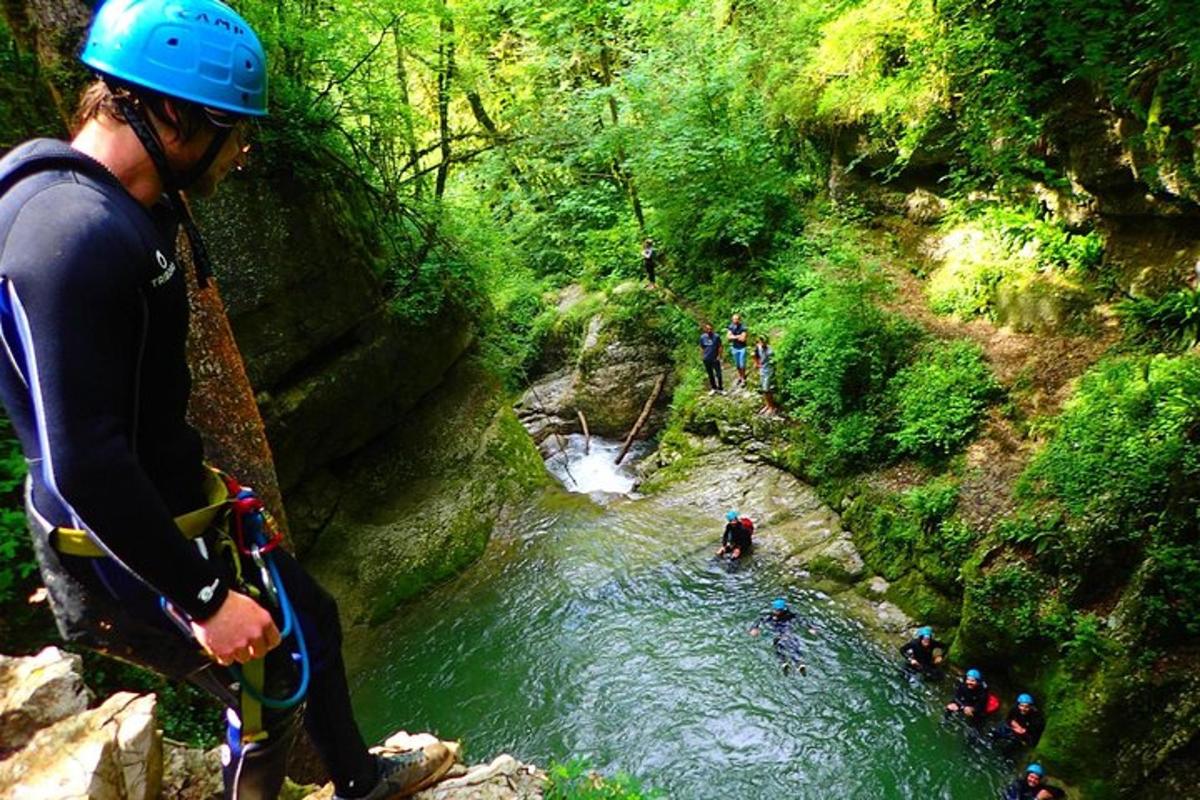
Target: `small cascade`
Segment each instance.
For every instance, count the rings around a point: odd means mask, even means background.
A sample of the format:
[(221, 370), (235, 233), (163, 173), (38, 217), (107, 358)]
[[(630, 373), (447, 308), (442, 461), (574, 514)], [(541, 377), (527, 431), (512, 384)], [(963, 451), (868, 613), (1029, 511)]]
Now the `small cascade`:
[(546, 467), (562, 484), (568, 491), (593, 495), (626, 495), (632, 492), (637, 480), (632, 465), (643, 455), (648, 447), (646, 443), (636, 443), (619, 467), (614, 463), (621, 448), (621, 442), (592, 437), (589, 448), (585, 437), (579, 433), (560, 437), (565, 448), (554, 452), (546, 461)]

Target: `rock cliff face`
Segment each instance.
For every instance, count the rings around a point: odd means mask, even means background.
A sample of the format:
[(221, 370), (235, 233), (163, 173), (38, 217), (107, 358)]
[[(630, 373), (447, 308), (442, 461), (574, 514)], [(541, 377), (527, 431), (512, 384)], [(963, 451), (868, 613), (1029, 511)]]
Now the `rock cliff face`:
[[(622, 438), (631, 430), (662, 377), (663, 387), (639, 436), (649, 437), (662, 426), (673, 388), (675, 371), (671, 343), (660, 337), (650, 325), (622, 324), (614, 318), (614, 306), (581, 302), (579, 306), (596, 309), (583, 322), (581, 339), (572, 347), (549, 347), (554, 359), (547, 358), (544, 365), (549, 372), (536, 381), (523, 395), (515, 406), (518, 416), (547, 456), (557, 451), (554, 434), (580, 433), (583, 427), (578, 413), (583, 414), (591, 434), (608, 438)], [(616, 289), (618, 303), (640, 289), (629, 283)]]
[(508, 435), (518, 426), (496, 383), (470, 354), (475, 328), (465, 312), (449, 306), (418, 322), (402, 322), (391, 312), (369, 243), (358, 238), (352, 219), (354, 199), (278, 179), (238, 181), (200, 212), (211, 249), (224, 255), (219, 274), (231, 320), (266, 425), (296, 549), (340, 598), (349, 621), (375, 619), (429, 581), (443, 577), (478, 556), (504, 506), (544, 480), (535, 450), (526, 438)]

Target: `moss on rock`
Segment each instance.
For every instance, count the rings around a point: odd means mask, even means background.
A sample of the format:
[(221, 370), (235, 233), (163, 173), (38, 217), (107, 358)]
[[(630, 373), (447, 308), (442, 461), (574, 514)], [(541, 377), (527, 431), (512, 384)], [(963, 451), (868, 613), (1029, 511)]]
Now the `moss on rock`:
[(508, 407), (495, 380), (477, 363), (469, 358), (452, 369), (441, 386), (410, 411), (398, 427), (346, 463), (329, 471), (343, 494), (305, 564), (341, 601), (343, 618), (350, 622), (375, 622), (385, 617), (396, 605), (429, 584), (456, 573), (480, 555), (498, 519), (516, 501), (545, 485), (549, 480), (535, 446)]

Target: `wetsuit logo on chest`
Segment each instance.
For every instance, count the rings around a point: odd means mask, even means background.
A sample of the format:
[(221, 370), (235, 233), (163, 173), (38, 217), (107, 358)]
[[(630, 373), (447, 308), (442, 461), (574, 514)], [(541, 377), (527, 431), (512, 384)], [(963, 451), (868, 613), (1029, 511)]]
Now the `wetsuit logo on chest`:
[(155, 257), (160, 270), (160, 273), (151, 280), (151, 285), (155, 288), (159, 288), (168, 282), (174, 275), (177, 269), (175, 261), (169, 260), (160, 250), (156, 250)]

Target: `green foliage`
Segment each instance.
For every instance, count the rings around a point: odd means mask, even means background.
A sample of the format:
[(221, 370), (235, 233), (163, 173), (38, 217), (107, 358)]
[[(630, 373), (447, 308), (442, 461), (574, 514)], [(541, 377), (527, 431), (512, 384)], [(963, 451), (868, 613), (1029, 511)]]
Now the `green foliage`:
[(1092, 278), (1103, 257), (1103, 241), (1097, 232), (1079, 234), (1040, 217), (1036, 211), (996, 204), (968, 208), (946, 220), (939, 256), (941, 264), (931, 276), (928, 290), (931, 305), (935, 311), (967, 317), (993, 315), (997, 293), (1003, 287), (1021, 292), (1039, 280), (1047, 280), (1072, 289)]
[(8, 418), (0, 414), (0, 607), (12, 602), (26, 589), (30, 587), (30, 579), (37, 570), (25, 518), (21, 491), (26, 473), (26, 464)]
[[(935, 4), (926, 0), (899, 4), (888, 0), (869, 0), (859, 3), (833, 3), (789, 2), (780, 12), (781, 23), (789, 13), (801, 15), (787, 24), (804, 40), (816, 41), (794, 66), (778, 65), (774, 88), (776, 111), (793, 124), (803, 127), (857, 124), (869, 126), (874, 138), (893, 149), (902, 163), (912, 156), (950, 107), (949, 79), (933, 45), (937, 33)], [(795, 46), (787, 41), (782, 47)]]
[(1108, 633), (1107, 627), (1102, 619), (1095, 614), (1085, 613), (1076, 617), (1072, 636), (1060, 646), (1067, 656), (1069, 667), (1078, 674), (1090, 671), (1106, 660), (1118, 654), (1120, 648)]
[(644, 789), (636, 779), (622, 773), (610, 778), (601, 776), (591, 770), (584, 759), (574, 759), (565, 763), (552, 764), (548, 770), (548, 780), (545, 790), (545, 800), (649, 800), (665, 797), (661, 792)]
[(917, 334), (912, 325), (901, 318), (880, 309), (874, 302), (878, 289), (866, 283), (831, 280), (802, 297), (791, 309), (778, 350), (780, 394), (785, 400), (798, 406), (802, 417), (817, 424), (832, 425), (833, 421), (853, 411), (868, 409), (882, 394), (887, 383), (902, 362)]
[(53, 101), (40, 78), (40, 68), (35, 55), (22, 49), (1, 14), (0, 16), (0, 99), (0, 152), (4, 152), (27, 138), (58, 133), (63, 126), (55, 114)]
[(1200, 634), (1200, 545), (1194, 529), (1189, 535), (1158, 535), (1147, 549), (1142, 579), (1143, 583), (1135, 612), (1135, 621), (1155, 644), (1183, 643), (1195, 640)]
[(1116, 310), (1124, 322), (1124, 329), (1131, 339), (1139, 343), (1175, 351), (1188, 349), (1200, 342), (1200, 289), (1184, 288), (1156, 298), (1139, 297), (1126, 299), (1117, 304)]
[(132, 665), (85, 650), (82, 652), (85, 682), (101, 698), (120, 691), (157, 694), (158, 700), (158, 718), (165, 736), (195, 746), (208, 748), (218, 744), (223, 730), (222, 707), (214, 698), (187, 683), (174, 681)]
[(1200, 420), (1200, 358), (1189, 356), (1126, 357), (1107, 360), (1088, 371), (1060, 417), (1053, 438), (1028, 468), (1024, 489), (1033, 496), (1060, 501), (1070, 514), (1110, 530), (1138, 523), (1188, 499), (1200, 462), (1200, 448), (1195, 439)]
[(658, 294), (635, 285), (626, 284), (610, 295), (607, 313), (617, 335), (623, 341), (649, 340), (675, 347), (692, 342), (696, 335), (696, 325), (683, 310), (673, 303), (667, 302)]
[(958, 448), (972, 436), (986, 407), (996, 397), (998, 385), (978, 345), (968, 341), (939, 342), (926, 347), (914, 363), (900, 370), (893, 379), (889, 388), (898, 412), (896, 430), (892, 435), (899, 453), (918, 456), (928, 454), (945, 455)]
[(963, 626), (957, 646), (971, 658), (1006, 660), (1023, 648), (1037, 647), (1063, 641), (1070, 632), (1071, 613), (1050, 579), (1027, 563), (1016, 561), (994, 566), (971, 574), (965, 585)]
[(944, 476), (908, 490), (903, 495), (904, 506), (916, 517), (922, 529), (928, 531), (936, 530), (941, 523), (949, 518), (957, 506), (959, 495), (959, 482), (952, 476)]

